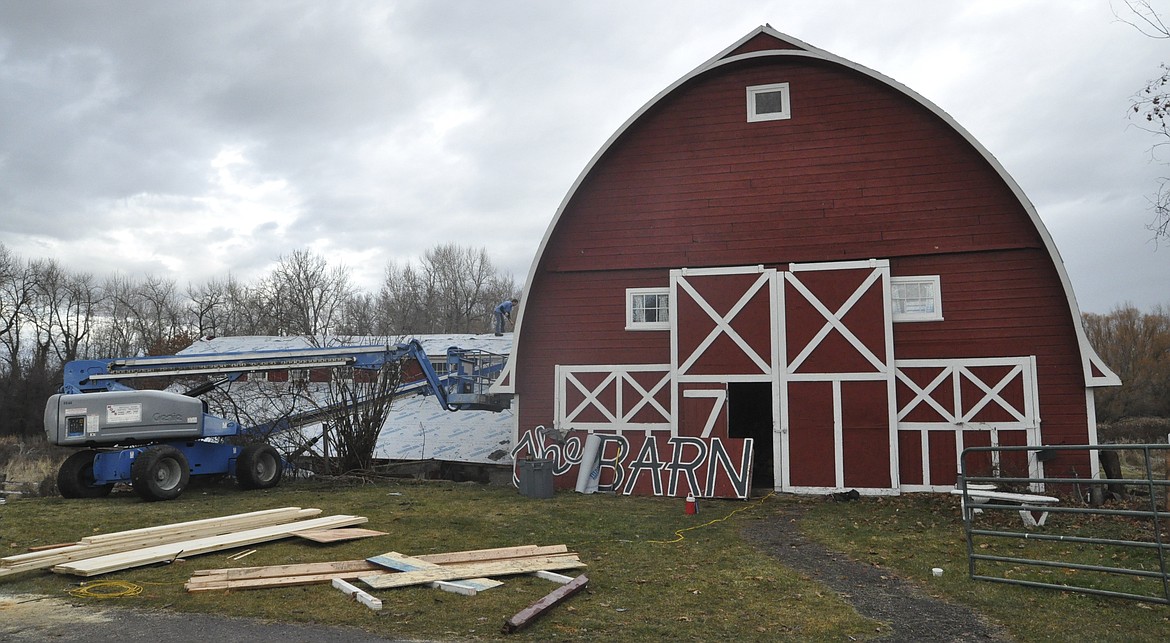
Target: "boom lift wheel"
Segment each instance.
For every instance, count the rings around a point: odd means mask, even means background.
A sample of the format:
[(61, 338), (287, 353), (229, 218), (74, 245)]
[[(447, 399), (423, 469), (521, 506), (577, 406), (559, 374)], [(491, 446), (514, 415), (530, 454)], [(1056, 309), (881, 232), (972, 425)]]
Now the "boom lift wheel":
[(267, 444), (253, 444), (245, 447), (237, 458), (236, 475), (239, 487), (243, 489), (265, 489), (274, 487), (280, 482), (283, 472), (283, 464), (282, 459), (275, 448)]
[(66, 498), (96, 498), (108, 496), (113, 488), (114, 484), (96, 485), (93, 466), (97, 451), (90, 449), (85, 449), (72, 454), (64, 461), (59, 470), (57, 478), (57, 486), (62, 496)]
[(134, 490), (145, 500), (149, 501), (174, 499), (180, 495), (189, 482), (190, 474), (188, 461), (181, 451), (169, 445), (156, 445), (147, 448), (140, 453), (131, 466), (131, 478)]

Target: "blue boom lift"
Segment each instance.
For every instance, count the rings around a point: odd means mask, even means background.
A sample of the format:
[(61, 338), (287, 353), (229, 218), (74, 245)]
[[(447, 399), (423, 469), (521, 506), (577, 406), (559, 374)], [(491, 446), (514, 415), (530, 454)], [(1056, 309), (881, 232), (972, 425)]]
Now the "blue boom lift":
[[(58, 488), (66, 498), (92, 498), (108, 496), (116, 483), (128, 483), (145, 500), (166, 500), (178, 497), (193, 476), (234, 475), (240, 488), (261, 489), (278, 485), (285, 465), (277, 450), (263, 441), (240, 447), (222, 440), (234, 436), (262, 437), (275, 429), (271, 424), (250, 427), (207, 413), (207, 404), (197, 397), (251, 372), (281, 369), (312, 369), (345, 367), (375, 371), (390, 363), (413, 358), (418, 364), (424, 378), (398, 388), (395, 396), (410, 392), (433, 395), (445, 410), (503, 410), (510, 405), (509, 397), (487, 394), (487, 388), (503, 366), (503, 355), (451, 347), (447, 352), (448, 372), (438, 375), (417, 339), (394, 345), (370, 345), (70, 361), (65, 365), (63, 386), (46, 403), (44, 422), (49, 443), (81, 448), (63, 463), (58, 473)], [(135, 389), (122, 382), (142, 378), (209, 375), (219, 376), (184, 393)], [(286, 421), (274, 430), (292, 429), (295, 424)]]

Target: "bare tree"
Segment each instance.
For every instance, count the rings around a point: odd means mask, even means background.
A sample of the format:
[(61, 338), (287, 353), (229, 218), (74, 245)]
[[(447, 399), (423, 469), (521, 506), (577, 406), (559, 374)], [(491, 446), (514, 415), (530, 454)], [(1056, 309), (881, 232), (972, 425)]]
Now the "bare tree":
[(209, 410), (216, 415), (234, 420), (250, 432), (245, 441), (260, 439), (273, 443), (279, 450), (287, 451), (301, 443), (295, 432), (296, 418), (317, 408), (314, 399), (319, 396), (318, 387), (308, 386), (300, 379), (276, 378), (269, 380), (264, 373), (255, 373), (248, 376), (245, 381), (237, 382), (225, 387), (213, 389), (201, 397), (207, 401)]
[[(318, 379), (303, 371), (273, 371), (266, 375), (252, 374), (246, 381), (210, 391), (204, 397), (212, 414), (232, 419), (248, 429), (248, 435), (240, 437), (242, 441), (264, 440), (292, 458), (304, 455), (322, 458), (321, 472), (345, 472), (370, 468), (378, 438), (403, 378), (403, 364), (400, 360), (386, 362), (377, 370), (342, 368), (329, 369), (329, 378)], [(313, 431), (316, 426), (322, 427), (320, 434)]]
[(1122, 386), (1097, 389), (1096, 396), (1098, 420), (1110, 421), (1134, 417), (1155, 416), (1170, 417), (1170, 401), (1165, 394), (1170, 388), (1170, 314), (1160, 306), (1149, 313), (1144, 313), (1131, 306), (1121, 306), (1106, 315), (1084, 314), (1083, 319), (1087, 337), (1102, 359), (1122, 380)]
[(0, 344), (6, 351), (4, 364), (8, 375), (18, 379), (21, 375), (22, 353), (24, 329), (32, 314), (31, 307), (36, 285), (33, 271), (27, 262), (13, 254), (0, 243)]
[(454, 244), (443, 244), (428, 250), (424, 257), (424, 265), (435, 287), (435, 296), (432, 312), (443, 332), (473, 332), (473, 322), (480, 321), (474, 325), (475, 330), (483, 330), (483, 319), (477, 320), (484, 297), (489, 296), (487, 291), (496, 271), (484, 249), (461, 248)]
[(36, 262), (37, 327), (42, 329), (58, 365), (79, 358), (94, 329), (102, 296), (91, 273), (68, 273), (55, 260)]
[(424, 274), (409, 263), (401, 265), (392, 262), (386, 266), (384, 281), (377, 298), (377, 321), (374, 331), (379, 334), (390, 334), (411, 335), (436, 332), (429, 310), (434, 294), (432, 285), (428, 284)]
[[(1160, 74), (1149, 81), (1132, 99), (1130, 116), (1139, 120), (1140, 127), (1156, 135), (1158, 141), (1151, 150), (1151, 154), (1156, 161), (1159, 149), (1170, 142), (1170, 68), (1163, 62)], [(1150, 0), (1125, 0), (1127, 9), (1121, 17), (1114, 9), (1114, 14), (1120, 20), (1132, 26), (1145, 36), (1157, 39), (1170, 39), (1170, 29)], [(1155, 239), (1170, 238), (1170, 177), (1163, 177), (1158, 180), (1156, 191), (1150, 198), (1154, 219), (1147, 227), (1154, 233)]]
[(127, 356), (136, 354), (143, 344), (136, 331), (134, 291), (136, 283), (124, 275), (111, 275), (103, 281), (101, 288), (104, 295), (100, 312), (100, 324), (95, 332), (94, 345), (95, 352), (103, 356)]
[(278, 320), (279, 334), (292, 334), (308, 336), (317, 340), (333, 332), (341, 320), (345, 304), (352, 291), (348, 270), (343, 267), (330, 268), (324, 258), (302, 249), (280, 258), (277, 265), (261, 286), (266, 303)]
[(361, 292), (354, 292), (345, 300), (341, 317), (334, 334), (342, 336), (368, 336), (381, 334), (380, 329), (377, 329), (378, 319), (377, 300), (372, 294)]
[(149, 354), (167, 354), (163, 347), (172, 343), (172, 338), (179, 336), (186, 336), (187, 330), (183, 322), (183, 306), (174, 280), (147, 275), (134, 292), (134, 310), (136, 314), (136, 326), (143, 343), (142, 348)]
[(484, 333), (489, 326), (492, 308), (501, 301), (515, 295), (516, 289), (513, 278), (498, 271), (483, 248), (469, 248), (451, 244), (441, 244), (427, 250), (417, 268), (409, 264), (400, 267), (394, 264), (388, 265), (384, 282), (378, 297), (379, 331), (388, 334), (412, 335), (422, 333)]
[(200, 337), (214, 337), (220, 335), (228, 327), (229, 307), (229, 295), (226, 281), (213, 279), (198, 285), (189, 284), (186, 291), (188, 312), (194, 326), (193, 330)]
[(56, 306), (64, 276), (60, 267), (54, 260), (33, 260), (30, 265), (33, 276), (34, 286), (29, 318), (30, 336), (33, 341), (31, 366), (36, 370), (45, 371), (51, 368), (49, 357), (54, 351), (55, 337), (51, 309)]
[(67, 305), (59, 316), (58, 325), (66, 339), (65, 349), (60, 356), (63, 362), (90, 356), (88, 344), (94, 330), (97, 314), (103, 295), (93, 275), (89, 273), (73, 274), (69, 282)]
[(263, 286), (250, 286), (229, 276), (225, 286), (226, 290), (228, 315), (225, 328), (220, 331), (222, 335), (273, 335), (280, 334), (278, 319), (268, 307), (268, 301), (265, 295)]
[(336, 446), (339, 469), (343, 472), (370, 469), (377, 441), (393, 403), (395, 394), (402, 381), (402, 362), (386, 362), (378, 371), (351, 371), (345, 377), (339, 368), (329, 385), (324, 407), (327, 411), (323, 430), (331, 434)]
[[(0, 378), (0, 435), (35, 436), (43, 431), (42, 417), (45, 401), (59, 383), (53, 371), (57, 364), (49, 365), (52, 344), (48, 324), (41, 322), (39, 306), (43, 305), (37, 267), (33, 262), (27, 262), (10, 253), (0, 244), (0, 343), (7, 351)], [(26, 350), (25, 339), (33, 338), (33, 351)]]

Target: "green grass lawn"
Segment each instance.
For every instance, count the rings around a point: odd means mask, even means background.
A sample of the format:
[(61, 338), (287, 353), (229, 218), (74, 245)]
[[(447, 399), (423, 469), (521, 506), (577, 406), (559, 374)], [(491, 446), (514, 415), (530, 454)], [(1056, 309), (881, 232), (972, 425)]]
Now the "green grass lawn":
[[(868, 499), (846, 505), (822, 505), (809, 513), (802, 527), (826, 546), (849, 553), (852, 558), (897, 570), (902, 577), (919, 580), (930, 593), (973, 608), (1004, 626), (1019, 641), (1170, 641), (1170, 606), (1083, 594), (971, 580), (968, 574), (967, 546), (956, 496), (915, 494), (891, 498)], [(976, 537), (975, 546), (981, 553), (1086, 564), (1126, 566), (1116, 561), (1101, 560), (1099, 546)], [(1135, 537), (1135, 532), (1119, 526), (1122, 521), (1052, 513), (1046, 526), (1032, 533), (1075, 533), (1103, 538)], [(1079, 577), (1081, 573), (1065, 569), (1024, 566), (993, 571), (990, 564), (980, 562), (979, 573), (1048, 582), (1095, 586), (1100, 581)], [(1025, 532), (1015, 511), (999, 511), (979, 518), (981, 529)], [(1154, 596), (1163, 596), (1161, 584), (1152, 587), (1148, 580), (1114, 581), (1113, 589)], [(933, 566), (946, 570), (941, 579), (930, 576)]]
[[(325, 545), (294, 538), (253, 546), (258, 552), (236, 562), (227, 559), (241, 550), (228, 550), (161, 565), (133, 569), (89, 579), (36, 571), (0, 579), (0, 593), (39, 593), (63, 597), (83, 580), (121, 580), (143, 588), (138, 596), (73, 601), (358, 626), (387, 637), (440, 640), (494, 639), (543, 640), (863, 640), (880, 638), (889, 628), (857, 615), (839, 595), (789, 569), (745, 542), (738, 532), (746, 521), (773, 519), (793, 502), (809, 506), (804, 528), (810, 537), (863, 561), (885, 565), (934, 594), (972, 606), (1008, 628), (1018, 640), (1164, 640), (1170, 636), (1170, 607), (979, 582), (967, 579), (965, 547), (957, 499), (943, 496), (911, 496), (840, 503), (776, 495), (748, 502), (704, 500), (699, 515), (685, 515), (682, 500), (558, 492), (553, 499), (529, 499), (507, 487), (441, 482), (396, 482), (357, 484), (297, 481), (266, 491), (239, 491), (229, 484), (190, 489), (177, 501), (144, 504), (133, 494), (120, 492), (103, 500), (26, 499), (0, 506), (0, 541), (9, 555), (33, 546), (75, 541), (89, 535), (286, 506), (318, 507), (326, 514), (356, 514), (370, 518), (365, 527), (387, 532), (386, 536)], [(530, 576), (507, 577), (503, 586), (469, 597), (424, 587), (372, 591), (385, 606), (374, 613), (328, 586), (187, 594), (182, 586), (195, 570), (355, 559), (395, 551), (413, 555), (529, 544), (562, 544), (581, 555), (590, 586), (516, 634), (502, 635), (503, 621), (557, 587), (551, 582)], [(931, 566), (949, 570), (941, 579), (930, 577)]]

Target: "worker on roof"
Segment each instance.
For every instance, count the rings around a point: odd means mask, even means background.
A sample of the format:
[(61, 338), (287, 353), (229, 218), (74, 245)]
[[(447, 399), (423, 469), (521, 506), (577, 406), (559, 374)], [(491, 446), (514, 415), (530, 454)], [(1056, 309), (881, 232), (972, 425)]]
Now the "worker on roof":
[(515, 306), (519, 303), (516, 297), (501, 303), (494, 309), (495, 325), (495, 336), (502, 336), (505, 326), (505, 319), (512, 322), (512, 313)]

